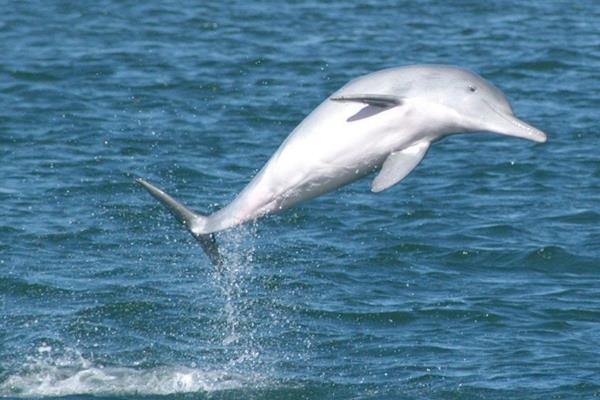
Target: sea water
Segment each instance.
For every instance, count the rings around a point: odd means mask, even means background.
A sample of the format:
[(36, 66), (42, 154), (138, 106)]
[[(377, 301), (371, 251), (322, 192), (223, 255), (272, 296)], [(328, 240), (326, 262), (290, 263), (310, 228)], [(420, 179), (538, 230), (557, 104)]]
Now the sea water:
[[(416, 2), (282, 2), (269, 1), (198, 2), (1, 2), (0, 29), (0, 397), (27, 397), (177, 398), (334, 399), (556, 399), (592, 398), (600, 395), (600, 162), (598, 149), (600, 94), (600, 3), (592, 1)], [(214, 269), (190, 235), (132, 179), (137, 175), (151, 180), (194, 209), (206, 213), (224, 206), (241, 190), (296, 125), (328, 95), (354, 77), (383, 68), (418, 63), (454, 64), (476, 71), (502, 89), (512, 101), (516, 114), (549, 134), (544, 145), (491, 134), (456, 135), (434, 145), (421, 165), (401, 184), (377, 195), (369, 192), (371, 177), (250, 226), (218, 236), (228, 259), (221, 271)]]

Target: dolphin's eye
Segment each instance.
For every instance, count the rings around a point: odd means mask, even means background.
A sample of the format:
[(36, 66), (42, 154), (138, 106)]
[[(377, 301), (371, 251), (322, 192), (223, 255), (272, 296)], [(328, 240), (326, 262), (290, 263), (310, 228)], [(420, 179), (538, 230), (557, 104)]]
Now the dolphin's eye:
[(470, 92), (476, 92), (477, 88), (475, 86), (471, 85), (469, 85), (468, 88)]

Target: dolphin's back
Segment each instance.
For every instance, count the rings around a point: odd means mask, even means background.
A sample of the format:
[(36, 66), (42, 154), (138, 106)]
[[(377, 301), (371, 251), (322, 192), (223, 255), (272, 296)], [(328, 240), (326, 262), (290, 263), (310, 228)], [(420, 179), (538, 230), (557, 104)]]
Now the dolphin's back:
[(332, 95), (339, 96), (358, 93), (372, 93), (405, 97), (418, 97), (425, 93), (429, 96), (439, 88), (471, 81), (479, 83), (487, 81), (471, 71), (459, 67), (437, 64), (430, 64), (426, 65), (416, 65), (388, 68), (358, 77), (350, 81)]

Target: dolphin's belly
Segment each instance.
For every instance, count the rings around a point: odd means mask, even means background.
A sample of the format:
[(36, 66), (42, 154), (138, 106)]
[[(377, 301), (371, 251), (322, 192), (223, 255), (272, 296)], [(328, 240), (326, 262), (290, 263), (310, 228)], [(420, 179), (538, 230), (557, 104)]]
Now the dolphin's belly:
[(277, 196), (273, 205), (276, 209), (281, 210), (291, 207), (301, 202), (309, 200), (342, 187), (355, 181), (371, 173), (381, 165), (386, 156), (376, 158), (366, 158), (357, 162), (352, 165), (338, 165), (334, 167), (330, 166), (321, 170), (323, 174), (314, 173), (305, 175), (305, 179), (293, 185), (286, 185), (289, 186)]
[(379, 167), (390, 153), (390, 149), (400, 147), (411, 139), (410, 130), (402, 131), (399, 127), (398, 119), (404, 116), (396, 110), (386, 110), (365, 119), (348, 120), (366, 107), (361, 104), (342, 104), (326, 101), (302, 122), (290, 135), (249, 186), (255, 191), (264, 194), (272, 201), (271, 207), (283, 209), (336, 189), (363, 177)]

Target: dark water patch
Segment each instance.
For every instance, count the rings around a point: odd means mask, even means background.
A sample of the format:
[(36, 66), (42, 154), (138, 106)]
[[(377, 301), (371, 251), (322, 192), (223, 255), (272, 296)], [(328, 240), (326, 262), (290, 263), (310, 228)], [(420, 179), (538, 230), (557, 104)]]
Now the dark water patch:
[(565, 324), (581, 322), (598, 322), (600, 319), (600, 310), (584, 310), (564, 308), (552, 308), (545, 310), (549, 317), (554, 318), (559, 321)]
[(492, 225), (481, 226), (477, 227), (474, 231), (482, 235), (498, 238), (510, 236), (519, 237), (525, 232), (521, 229), (512, 225), (506, 224), (490, 224)]
[(426, 318), (432, 318), (438, 320), (459, 320), (473, 322), (486, 322), (495, 323), (503, 319), (501, 317), (493, 313), (487, 312), (483, 310), (476, 310), (465, 308), (440, 308), (436, 307), (432, 308), (426, 307), (428, 308), (420, 308), (415, 310), (417, 317)]
[(42, 240), (51, 244), (62, 244), (66, 243), (70, 241), (79, 241), (83, 240), (88, 241), (94, 241), (96, 237), (101, 234), (105, 231), (97, 227), (94, 227), (79, 229), (75, 226), (70, 232), (56, 232), (39, 235), (38, 239)]
[(137, 319), (143, 318), (144, 315), (151, 315), (159, 312), (164, 309), (164, 306), (158, 303), (143, 301), (130, 301), (126, 302), (117, 302), (108, 304), (86, 309), (78, 313), (79, 316), (93, 320), (106, 318), (110, 319), (123, 320), (133, 317)]
[(301, 311), (304, 315), (315, 318), (333, 321), (338, 321), (341, 323), (345, 321), (355, 323), (362, 323), (379, 325), (400, 324), (408, 324), (416, 318), (410, 312), (398, 311), (376, 312), (342, 312), (330, 310), (306, 308), (303, 308)]
[(73, 293), (71, 290), (65, 289), (42, 283), (29, 282), (25, 280), (11, 277), (3, 276), (0, 280), (0, 293), (10, 296), (25, 298), (34, 298), (41, 299), (46, 298), (54, 300), (56, 298), (69, 298)]
[[(19, 234), (23, 233), (23, 229), (10, 226), (0, 226), (0, 234), (1, 234), (3, 238), (10, 238), (14, 236), (18, 236)], [(5, 242), (0, 244), (8, 245), (8, 240)]]
[(20, 70), (11, 71), (11, 78), (16, 80), (20, 80), (32, 82), (55, 82), (60, 80), (60, 78), (57, 74), (51, 73), (47, 71), (32, 71)]
[(571, 253), (561, 246), (546, 246), (530, 251), (523, 259), (523, 265), (534, 270), (551, 273), (553, 272), (574, 273), (584, 272), (594, 270), (597, 266), (598, 259), (584, 256), (579, 256)]
[[(517, 249), (510, 249), (510, 248), (498, 250), (491, 248), (474, 249), (466, 247), (460, 250), (451, 251), (443, 254), (442, 261), (451, 265), (469, 269), (476, 266), (480, 268), (484, 267), (489, 268), (508, 268), (512, 269), (518, 266), (521, 262), (519, 253)], [(466, 242), (478, 241), (479, 237), (467, 237), (470, 239)]]
[(547, 218), (555, 221), (562, 222), (572, 224), (579, 224), (583, 225), (592, 224), (592, 225), (600, 223), (600, 213), (596, 212), (592, 210), (583, 210), (567, 214), (559, 215), (552, 217)]
[(570, 64), (558, 59), (542, 59), (540, 60), (524, 62), (512, 66), (516, 69), (521, 70), (526, 70), (544, 72), (559, 72), (562, 70), (568, 69), (572, 67)]

